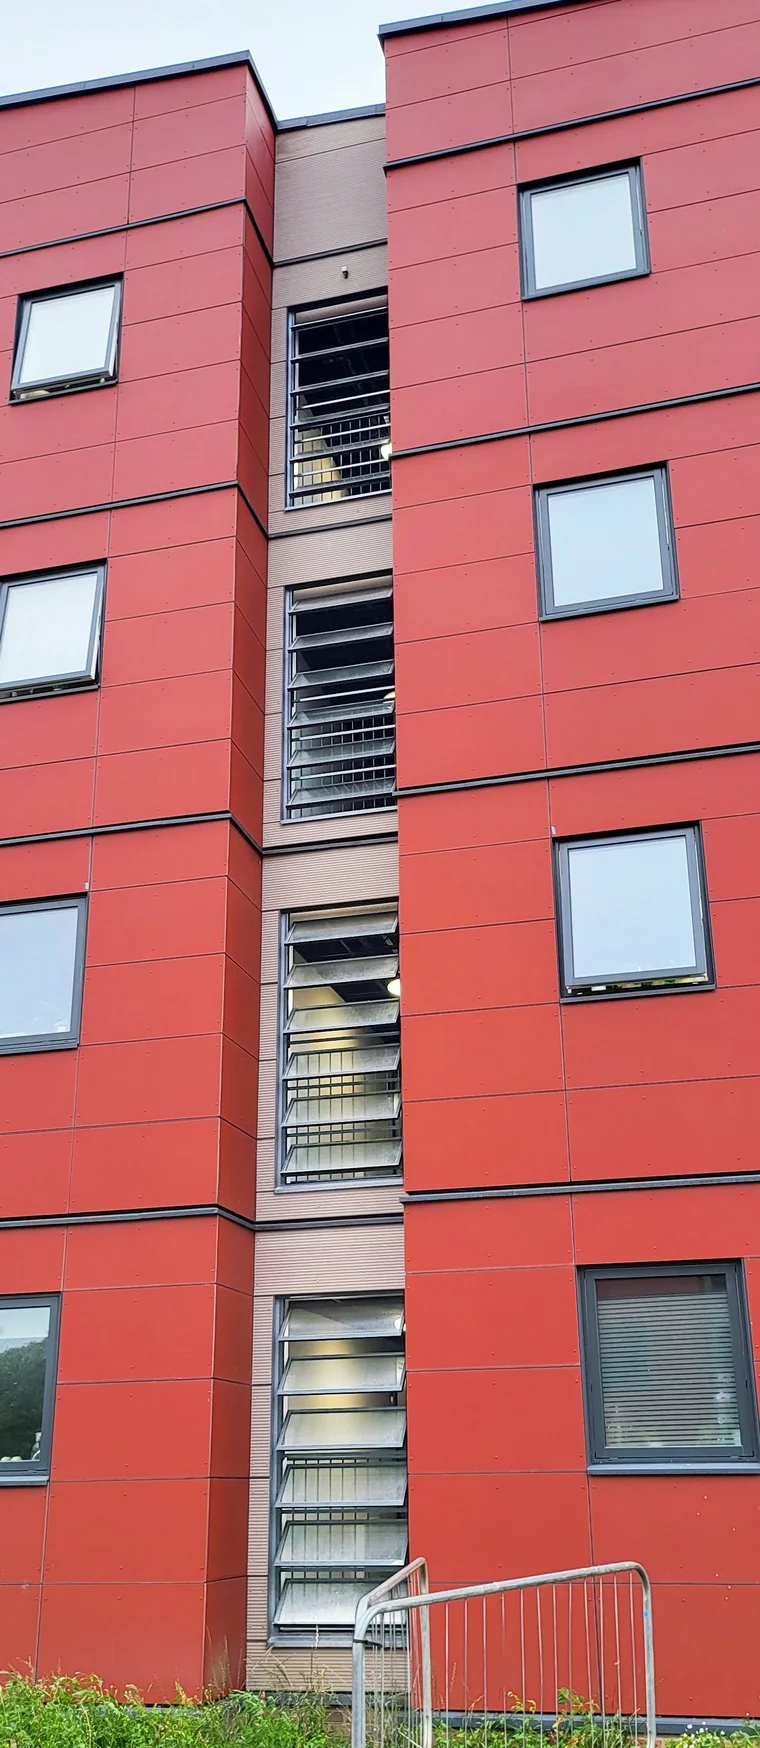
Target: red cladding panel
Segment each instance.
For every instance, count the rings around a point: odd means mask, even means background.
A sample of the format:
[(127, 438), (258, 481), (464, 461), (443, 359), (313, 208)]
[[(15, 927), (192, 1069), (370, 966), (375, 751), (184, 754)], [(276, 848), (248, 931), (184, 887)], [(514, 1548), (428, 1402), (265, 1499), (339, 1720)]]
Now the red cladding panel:
[(456, 1585), (510, 1578), (517, 1574), (574, 1568), (591, 1563), (586, 1477), (579, 1473), (496, 1473), (479, 1475), (475, 1484), (471, 1475), (411, 1475), (409, 1498), (411, 1556), (424, 1551), (434, 1586)]
[(204, 1591), (203, 1582), (149, 1584), (114, 1581), (109, 1583), (61, 1583), (45, 1587), (38, 1665), (40, 1675), (55, 1675), (62, 1669), (97, 1669), (105, 1683), (122, 1689), (134, 1685), (154, 1703), (173, 1703), (178, 1686), (190, 1694), (199, 1694), (203, 1687)]

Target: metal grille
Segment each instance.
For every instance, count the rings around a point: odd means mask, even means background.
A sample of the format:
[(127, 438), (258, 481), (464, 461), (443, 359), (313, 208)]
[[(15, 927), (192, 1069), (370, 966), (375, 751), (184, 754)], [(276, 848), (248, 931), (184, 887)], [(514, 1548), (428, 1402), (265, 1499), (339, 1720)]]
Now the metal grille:
[(385, 296), (355, 304), (295, 313), (291, 321), (289, 416), (289, 504), (297, 506), (320, 504), (390, 489), (390, 411), (388, 310)]
[(353, 1651), (352, 1748), (467, 1748), (469, 1734), (478, 1748), (554, 1748), (581, 1742), (589, 1748), (655, 1748), (657, 1730), (650, 1584), (645, 1570), (633, 1561), (429, 1592), (425, 1562), (417, 1560), (363, 1598), (357, 1609)]
[(401, 1174), (401, 1133), (398, 914), (396, 904), (304, 913), (287, 918), (284, 946), (281, 1101), (282, 1179), (289, 1183), (377, 1179)]
[(288, 600), (287, 631), (286, 817), (293, 819), (370, 810), (391, 805), (395, 786), (395, 693), (391, 578), (371, 582), (293, 591)]
[(407, 1551), (405, 1370), (403, 1300), (399, 1297), (291, 1301), (285, 1308), (278, 1339), (277, 1392), (277, 1488), (275, 1504), (274, 1626), (285, 1635), (313, 1639), (315, 1634), (350, 1638), (357, 1603), (366, 1590), (404, 1563)]

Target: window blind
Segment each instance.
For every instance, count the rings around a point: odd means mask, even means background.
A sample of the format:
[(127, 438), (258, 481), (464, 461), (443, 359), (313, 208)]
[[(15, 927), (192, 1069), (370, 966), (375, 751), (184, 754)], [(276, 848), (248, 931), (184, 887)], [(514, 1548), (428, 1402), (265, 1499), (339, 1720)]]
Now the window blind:
[(610, 1448), (660, 1447), (666, 1449), (737, 1447), (742, 1441), (733, 1334), (725, 1274), (694, 1274), (597, 1280), (597, 1311), (605, 1445)]
[(371, 583), (294, 591), (289, 596), (287, 622), (287, 699), (285, 812), (290, 819), (370, 810), (392, 804), (395, 782), (395, 693), (391, 578), (387, 577)]

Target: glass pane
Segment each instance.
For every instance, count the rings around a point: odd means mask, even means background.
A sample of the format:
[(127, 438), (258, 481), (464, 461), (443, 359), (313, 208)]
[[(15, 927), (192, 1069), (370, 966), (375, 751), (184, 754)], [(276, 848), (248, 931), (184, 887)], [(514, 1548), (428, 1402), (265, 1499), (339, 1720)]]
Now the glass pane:
[(0, 915), (0, 1038), (8, 1039), (70, 1032), (79, 910), (76, 906)]
[(568, 850), (574, 978), (599, 979), (667, 974), (669, 970), (697, 970), (692, 918), (686, 836), (678, 835), (659, 839), (631, 839), (616, 843), (579, 845)]
[(0, 686), (29, 684), (40, 679), (90, 674), (89, 648), (98, 581), (97, 571), (92, 571), (55, 579), (12, 585), (8, 591), (0, 641)]
[(401, 1355), (386, 1355), (366, 1354), (357, 1357), (303, 1358), (292, 1360), (286, 1369), (282, 1389), (284, 1395), (312, 1395), (324, 1392), (337, 1393), (397, 1392), (403, 1387), (404, 1361)]
[(284, 1504), (316, 1506), (320, 1508), (369, 1505), (404, 1506), (407, 1489), (405, 1463), (391, 1460), (383, 1462), (338, 1457), (332, 1460), (288, 1457), (279, 1500)]
[(32, 302), (19, 379), (21, 385), (60, 379), (91, 372), (101, 372), (112, 368), (113, 361), (109, 354), (109, 334), (116, 286), (110, 285), (60, 297)]
[(398, 1449), (403, 1445), (406, 1427), (406, 1418), (403, 1410), (385, 1410), (290, 1413), (284, 1429), (284, 1443), (287, 1449), (344, 1450)]
[(311, 1580), (287, 1579), (283, 1585), (282, 1598), (277, 1614), (277, 1623), (284, 1626), (300, 1627), (329, 1626), (347, 1628), (353, 1626), (358, 1602), (370, 1590), (377, 1577), (345, 1579), (341, 1574)]
[(610, 1447), (673, 1447), (740, 1445), (741, 1436), (726, 1281), (723, 1275), (597, 1281), (598, 1320), (604, 1407), (605, 1443)]
[(0, 1463), (31, 1462), (38, 1457), (42, 1425), (47, 1348), (50, 1322), (50, 1307), (34, 1306), (9, 1307), (0, 1305)]
[(279, 1557), (282, 1561), (303, 1566), (316, 1562), (337, 1565), (359, 1565), (367, 1561), (393, 1567), (402, 1567), (406, 1556), (408, 1535), (406, 1521), (357, 1521), (337, 1518), (297, 1519), (287, 1523)]
[(531, 196), (535, 288), (542, 289), (616, 274), (636, 268), (636, 249), (631, 199), (631, 183), (627, 172), (534, 192)]
[(291, 1340), (324, 1340), (332, 1343), (349, 1337), (363, 1337), (398, 1336), (403, 1328), (403, 1300), (397, 1299), (361, 1299), (294, 1303), (289, 1307), (286, 1323), (287, 1337)]
[(636, 595), (662, 593), (665, 586), (658, 525), (655, 481), (652, 475), (548, 493), (547, 501), (550, 539), (553, 601), (556, 607)]

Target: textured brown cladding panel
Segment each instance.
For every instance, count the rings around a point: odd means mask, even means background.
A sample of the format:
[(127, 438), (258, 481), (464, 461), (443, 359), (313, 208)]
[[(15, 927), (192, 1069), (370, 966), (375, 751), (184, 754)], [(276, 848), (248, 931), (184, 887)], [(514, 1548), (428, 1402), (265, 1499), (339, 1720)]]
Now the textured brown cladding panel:
[(385, 153), (384, 117), (373, 117), (280, 134), (277, 145), (275, 255), (276, 260), (326, 249), (347, 247), (384, 237), (386, 228), (385, 191), (383, 168)]

